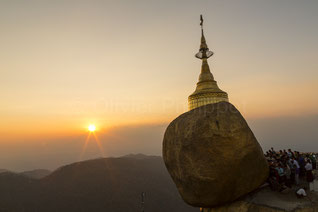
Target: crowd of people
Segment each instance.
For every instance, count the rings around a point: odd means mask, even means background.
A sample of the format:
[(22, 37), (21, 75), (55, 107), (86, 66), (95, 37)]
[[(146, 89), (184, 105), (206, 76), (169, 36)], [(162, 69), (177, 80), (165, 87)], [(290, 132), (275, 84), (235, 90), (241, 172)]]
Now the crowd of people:
[(268, 182), (273, 190), (281, 191), (288, 187), (290, 188), (294, 185), (300, 185), (300, 180), (306, 179), (308, 184), (308, 188), (309, 188), (311, 192), (314, 188), (313, 182), (314, 180), (313, 172), (316, 168), (316, 161), (317, 155), (310, 153), (301, 153), (297, 151), (290, 150), (292, 149), (276, 151), (272, 148), (264, 154), (269, 164), (270, 170), (270, 174), (268, 180)]

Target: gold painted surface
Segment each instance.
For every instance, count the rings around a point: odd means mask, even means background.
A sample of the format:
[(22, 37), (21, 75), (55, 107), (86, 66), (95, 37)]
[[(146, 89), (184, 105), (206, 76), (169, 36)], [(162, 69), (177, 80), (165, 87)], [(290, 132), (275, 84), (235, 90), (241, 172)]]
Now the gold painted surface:
[(189, 110), (191, 110), (204, 105), (211, 104), (219, 102), (224, 101), (228, 102), (228, 94), (220, 89), (217, 84), (211, 72), (208, 64), (207, 59), (213, 55), (213, 52), (209, 50), (206, 40), (204, 36), (203, 27), (203, 20), (202, 15), (200, 16), (201, 24), (200, 22), (201, 28), (201, 40), (199, 52), (195, 56), (202, 60), (201, 72), (199, 78), (199, 80), (197, 84), (196, 89), (188, 98), (188, 104)]
[(188, 104), (189, 110), (191, 110), (204, 105), (209, 104), (215, 103), (223, 101), (229, 102), (227, 93), (221, 90), (218, 86), (211, 72), (206, 58), (205, 57), (202, 61), (201, 73), (200, 74), (196, 89), (188, 98)]

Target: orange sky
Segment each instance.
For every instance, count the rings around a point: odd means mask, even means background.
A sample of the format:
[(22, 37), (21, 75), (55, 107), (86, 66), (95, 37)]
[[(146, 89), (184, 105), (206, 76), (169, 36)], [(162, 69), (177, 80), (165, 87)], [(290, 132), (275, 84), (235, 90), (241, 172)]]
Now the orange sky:
[(238, 107), (246, 119), (262, 119), (266, 118), (311, 116), (318, 113), (318, 73), (317, 56), (318, 42), (317, 13), (318, 5), (316, 1), (277, 0), (261, 1), (243, 0), (239, 2), (234, 0), (226, 1), (167, 1), (141, 0), (133, 3), (127, 0), (113, 1), (87, 1), (83, 0), (57, 1), (27, 1), (14, 0), (0, 2), (0, 24), (1, 30), (0, 47), (0, 98), (0, 144), (17, 143), (35, 138), (39, 139), (81, 135), (86, 132), (86, 128), (91, 122), (104, 131), (117, 126), (141, 126), (166, 124), (187, 110), (187, 97), (194, 91), (200, 69), (200, 61), (193, 56), (198, 51), (200, 38), (199, 14), (203, 13), (206, 38), (210, 49), (216, 53), (209, 61), (211, 70), (221, 89), (227, 92), (231, 103)]

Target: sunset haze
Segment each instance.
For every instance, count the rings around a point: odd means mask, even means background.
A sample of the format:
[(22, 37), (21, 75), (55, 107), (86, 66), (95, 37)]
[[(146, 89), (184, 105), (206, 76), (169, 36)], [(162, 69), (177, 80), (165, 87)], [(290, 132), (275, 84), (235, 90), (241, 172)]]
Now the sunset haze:
[(318, 62), (318, 41), (318, 0), (268, 0), (264, 1), (246, 0), (207, 1), (147, 0), (132, 1), (128, 0), (89, 0), (53, 0), (2, 0), (0, 4), (0, 73), (0, 167), (15, 170), (26, 170), (34, 168), (45, 168), (54, 169), (63, 164), (102, 156), (93, 138), (89, 140), (87, 150), (81, 159), (81, 154), (90, 123), (96, 126), (96, 134), (101, 142), (106, 156), (116, 156), (134, 153), (160, 155), (163, 133), (169, 122), (188, 110), (187, 98), (194, 90), (200, 73), (201, 61), (194, 57), (200, 47), (200, 36), (199, 15), (203, 13), (205, 36), (210, 49), (214, 54), (209, 60), (210, 70), (221, 89), (227, 92), (230, 102), (237, 107), (246, 119), (262, 147), (292, 148), (296, 147), (303, 151), (318, 150)]

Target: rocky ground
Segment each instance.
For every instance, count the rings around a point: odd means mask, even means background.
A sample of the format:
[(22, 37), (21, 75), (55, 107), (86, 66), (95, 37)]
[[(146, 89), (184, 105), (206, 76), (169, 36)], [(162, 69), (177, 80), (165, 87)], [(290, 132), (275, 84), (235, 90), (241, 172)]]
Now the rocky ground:
[[(237, 212), (235, 211), (244, 212), (279, 212), (284, 211), (307, 212), (318, 212), (318, 192), (311, 192), (307, 189), (306, 191), (308, 195), (307, 197), (299, 198), (295, 195), (296, 190), (302, 187), (308, 187), (308, 183), (303, 180), (299, 186), (294, 186), (290, 189), (288, 188), (281, 192), (272, 191), (269, 186), (265, 186), (257, 190), (234, 202), (217, 208), (204, 209), (204, 212)], [(318, 184), (318, 179), (316, 179), (315, 184)], [(318, 173), (316, 170), (316, 177)]]
[(307, 191), (308, 196), (303, 198), (297, 198), (295, 194), (297, 188), (295, 187), (291, 189), (285, 189), (284, 191), (280, 192), (274, 192), (268, 187), (262, 189), (256, 193), (246, 198), (246, 201), (253, 204), (266, 206), (272, 208), (281, 209), (287, 211), (293, 211), (297, 209), (304, 208), (306, 208), (314, 206), (318, 206), (318, 193), (316, 192), (311, 192)]

